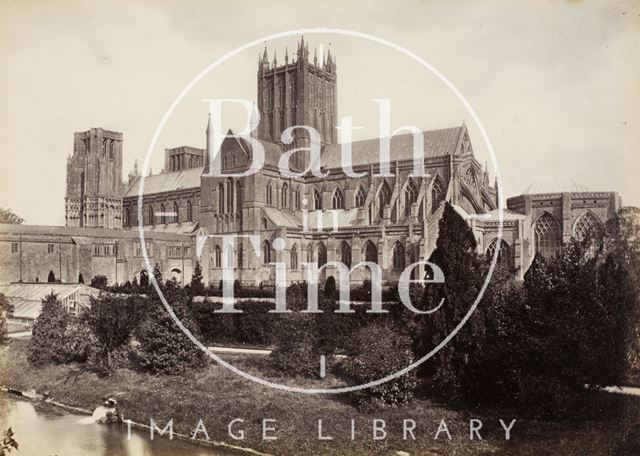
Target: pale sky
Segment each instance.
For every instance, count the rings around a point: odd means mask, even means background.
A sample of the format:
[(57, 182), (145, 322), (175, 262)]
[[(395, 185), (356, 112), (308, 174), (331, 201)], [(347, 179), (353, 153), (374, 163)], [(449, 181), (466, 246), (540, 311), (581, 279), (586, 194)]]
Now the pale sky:
[[(294, 29), (318, 27), (341, 28), (369, 33), (403, 46), (432, 64), (460, 90), (479, 116), (493, 144), (507, 196), (517, 195), (533, 181), (572, 179), (594, 190), (619, 191), (625, 205), (640, 205), (640, 81), (640, 3), (628, 1), (388, 1), (157, 1), (0, 1), (0, 207), (8, 207), (32, 224), (64, 224), (66, 157), (73, 152), (73, 133), (97, 126), (124, 133), (124, 180), (136, 157), (140, 164), (162, 116), (182, 89), (209, 64), (235, 48), (263, 36)], [(353, 116), (354, 124), (365, 127), (354, 134), (356, 139), (377, 136), (377, 108), (372, 98), (390, 98), (392, 105), (392, 129), (409, 123), (426, 130), (468, 124), (478, 161), (490, 161), (478, 130), (461, 104), (439, 80), (405, 56), (362, 39), (334, 35), (306, 35), (311, 50), (321, 45), (338, 57), (338, 115)], [(255, 101), (257, 58), (262, 46), (241, 53), (207, 76), (180, 104), (164, 130), (151, 160), (154, 174), (162, 168), (162, 149), (182, 145), (203, 147), (207, 110), (202, 98), (241, 98)], [(290, 58), (295, 52), (297, 37), (266, 42), (271, 60), (275, 49), (281, 64), (288, 45)], [(223, 120), (224, 126), (240, 129), (244, 121), (238, 110), (230, 110)]]

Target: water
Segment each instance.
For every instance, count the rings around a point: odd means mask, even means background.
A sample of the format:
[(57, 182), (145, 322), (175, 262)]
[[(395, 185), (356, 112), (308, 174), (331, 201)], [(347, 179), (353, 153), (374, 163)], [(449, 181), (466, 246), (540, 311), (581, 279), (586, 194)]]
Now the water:
[(114, 425), (101, 425), (92, 422), (90, 416), (67, 413), (47, 404), (31, 402), (0, 393), (0, 428), (2, 432), (10, 426), (14, 432), (14, 437), (19, 445), (19, 450), (9, 454), (19, 456), (185, 456), (225, 456), (229, 453), (199, 446), (186, 441), (172, 440), (166, 438), (150, 440), (148, 431), (132, 430), (131, 439), (128, 441), (126, 426)]

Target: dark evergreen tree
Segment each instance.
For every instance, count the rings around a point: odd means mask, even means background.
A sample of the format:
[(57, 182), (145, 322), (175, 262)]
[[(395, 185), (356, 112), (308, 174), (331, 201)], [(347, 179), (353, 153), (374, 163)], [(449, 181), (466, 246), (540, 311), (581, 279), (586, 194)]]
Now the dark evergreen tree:
[(108, 280), (106, 276), (104, 275), (97, 275), (92, 278), (90, 284), (91, 287), (101, 289), (99, 290), (104, 290), (107, 288), (108, 284)]
[(203, 281), (202, 270), (201, 266), (199, 261), (196, 262), (190, 283), (190, 293), (195, 296), (203, 296), (205, 293), (205, 289)]
[[(476, 252), (476, 242), (470, 227), (451, 205), (446, 203), (439, 224), (439, 234), (434, 251), (429, 260), (440, 268), (444, 274), (444, 284), (427, 284), (422, 305), (423, 310), (436, 308), (444, 300), (442, 306), (432, 314), (423, 315), (419, 320), (415, 349), (418, 357), (423, 356), (430, 351), (449, 335), (467, 313), (477, 297), (484, 278), (481, 258)], [(481, 313), (475, 312), (456, 336), (443, 348), (421, 369), (420, 374), (431, 382), (432, 388), (440, 393), (449, 397), (458, 397), (464, 394), (465, 379), (473, 372), (473, 361), (478, 348), (478, 340), (482, 337), (483, 325)]]
[(28, 355), (28, 359), (32, 364), (41, 365), (56, 363), (62, 363), (67, 361), (67, 331), (70, 321), (70, 316), (65, 310), (55, 294), (51, 293), (42, 299), (41, 313), (35, 320), (32, 330), (32, 336), (29, 343)]

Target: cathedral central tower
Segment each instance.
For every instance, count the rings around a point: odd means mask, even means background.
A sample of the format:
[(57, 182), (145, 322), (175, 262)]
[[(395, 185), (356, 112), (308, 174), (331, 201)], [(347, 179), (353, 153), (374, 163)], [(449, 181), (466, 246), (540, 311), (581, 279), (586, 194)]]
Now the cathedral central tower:
[[(284, 130), (295, 125), (311, 126), (319, 132), (321, 144), (336, 144), (337, 99), (336, 94), (336, 66), (334, 58), (329, 51), (327, 56), (321, 56), (321, 62), (314, 56), (313, 63), (309, 61), (308, 45), (302, 38), (298, 46), (295, 61), (289, 61), (288, 51), (285, 55), (284, 64), (279, 66), (275, 54), (271, 65), (268, 59), (266, 46), (263, 55), (259, 60), (257, 93), (258, 107), (261, 116), (258, 131), (258, 138), (269, 142), (281, 143), (281, 135)], [(292, 145), (282, 145), (286, 148), (297, 147), (308, 147), (310, 139), (308, 132), (301, 128), (294, 131), (294, 141)]]

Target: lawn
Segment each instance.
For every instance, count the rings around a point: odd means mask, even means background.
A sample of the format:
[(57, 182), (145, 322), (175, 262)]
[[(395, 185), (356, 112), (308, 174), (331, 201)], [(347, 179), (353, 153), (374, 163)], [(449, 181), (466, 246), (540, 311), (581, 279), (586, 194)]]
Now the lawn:
[[(201, 418), (211, 439), (240, 445), (276, 455), (394, 455), (398, 450), (414, 455), (469, 455), (486, 454), (509, 455), (588, 455), (610, 454), (622, 436), (623, 428), (619, 423), (608, 421), (557, 423), (517, 420), (511, 432), (511, 440), (506, 441), (498, 419), (502, 418), (507, 424), (515, 417), (507, 413), (477, 413), (466, 410), (455, 410), (427, 399), (416, 399), (406, 407), (391, 407), (371, 413), (360, 412), (349, 404), (344, 395), (304, 395), (277, 390), (248, 381), (216, 364), (209, 365), (206, 369), (180, 377), (151, 376), (122, 368), (109, 377), (102, 377), (77, 365), (63, 365), (35, 368), (26, 361), (27, 340), (12, 340), (9, 346), (0, 352), (0, 384), (22, 390), (35, 389), (49, 394), (55, 401), (92, 410), (106, 394), (115, 396), (126, 418), (148, 424), (152, 417), (161, 427), (172, 417), (176, 431), (187, 434), (192, 432)], [(224, 355), (226, 360), (245, 371), (285, 383), (293, 382), (281, 378), (270, 368), (268, 356)], [(297, 385), (323, 387), (339, 385), (339, 380), (329, 374), (324, 380), (294, 379)], [(227, 424), (238, 417), (245, 421), (235, 429), (244, 429), (246, 440), (232, 441), (227, 432)], [(377, 440), (372, 439), (372, 423), (374, 419), (386, 420), (387, 439)], [(469, 440), (469, 418), (482, 419), (481, 440)], [(262, 422), (265, 418), (277, 420), (269, 425), (276, 428), (274, 441), (262, 441)], [(415, 440), (403, 440), (402, 426), (405, 418), (416, 421)], [(433, 438), (442, 419), (447, 423), (452, 439), (448, 440), (445, 433), (441, 433), (437, 441)], [(318, 419), (323, 419), (324, 434), (334, 436), (333, 440), (318, 440)], [(351, 419), (355, 419), (355, 440), (351, 440)]]

